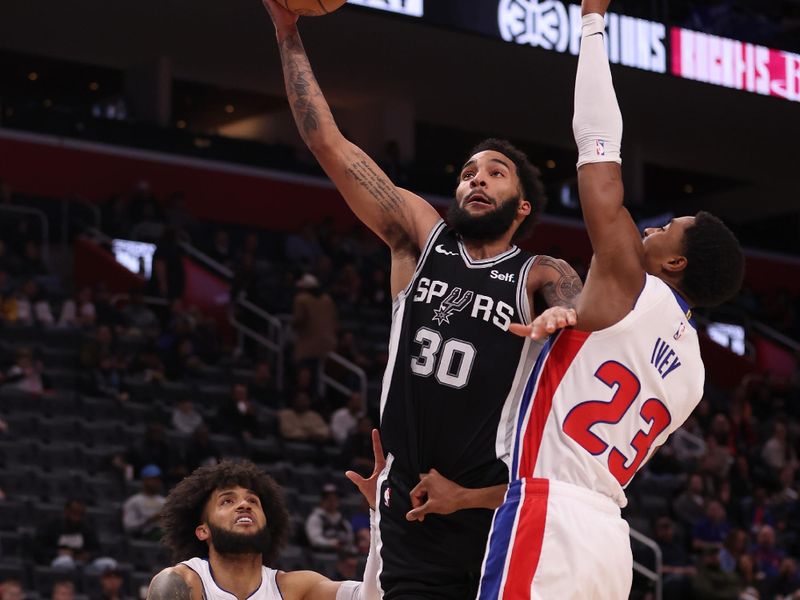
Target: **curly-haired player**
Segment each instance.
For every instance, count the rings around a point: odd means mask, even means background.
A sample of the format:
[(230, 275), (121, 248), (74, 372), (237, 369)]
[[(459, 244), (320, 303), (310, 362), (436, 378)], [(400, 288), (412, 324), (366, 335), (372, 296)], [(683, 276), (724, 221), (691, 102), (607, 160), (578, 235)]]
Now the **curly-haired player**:
[[(370, 600), (378, 596), (370, 573), (372, 561), (368, 560), (365, 582), (334, 582), (313, 571), (282, 572), (266, 566), (277, 558), (289, 532), (289, 518), (282, 491), (275, 481), (251, 462), (224, 461), (218, 465), (200, 467), (177, 485), (169, 494), (162, 513), (163, 542), (170, 550), (177, 564), (162, 571), (152, 579), (147, 600)], [(349, 474), (363, 492), (370, 488), (374, 499), (375, 477), (365, 480)], [(376, 448), (376, 470), (384, 468), (379, 444)]]

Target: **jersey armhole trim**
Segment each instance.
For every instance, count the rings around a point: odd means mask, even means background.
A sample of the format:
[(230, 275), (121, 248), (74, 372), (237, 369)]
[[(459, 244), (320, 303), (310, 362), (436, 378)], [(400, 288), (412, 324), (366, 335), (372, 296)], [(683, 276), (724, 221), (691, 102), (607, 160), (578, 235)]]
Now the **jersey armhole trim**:
[(405, 298), (412, 288), (422, 270), (434, 244), (437, 240), (439, 236), (446, 226), (444, 220), (440, 219), (434, 226), (429, 234), (427, 241), (423, 247), (418, 260), (416, 268), (408, 285), (393, 299), (393, 304)]
[(521, 322), (526, 325), (532, 323), (532, 308), (527, 290), (529, 274), (532, 267), (538, 255), (534, 255), (526, 261), (520, 271), (517, 293), (517, 307)]

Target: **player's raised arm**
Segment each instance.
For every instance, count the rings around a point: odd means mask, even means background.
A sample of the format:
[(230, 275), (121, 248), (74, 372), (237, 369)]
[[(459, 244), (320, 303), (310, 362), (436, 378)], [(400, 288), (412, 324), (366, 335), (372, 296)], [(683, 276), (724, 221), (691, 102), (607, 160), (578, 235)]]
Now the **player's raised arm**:
[(359, 148), (345, 139), (335, 122), (330, 109), (316, 80), (297, 29), (297, 16), (279, 5), (275, 0), (262, 0), (276, 28), (288, 98), (300, 135), (356, 215), (393, 249), (412, 243), (418, 248), (422, 247), (432, 227), (440, 218), (437, 212), (421, 198), (405, 190), (396, 187), (376, 163)]
[[(573, 128), (579, 152), (578, 173), (579, 192), (584, 218), (594, 251), (592, 274), (584, 290), (585, 296), (593, 278), (599, 280), (616, 302), (612, 302), (610, 313), (624, 315), (630, 308), (629, 300), (634, 299), (641, 289), (645, 275), (641, 237), (628, 211), (623, 205), (623, 187), (621, 169), (622, 118), (614, 89), (604, 42), (604, 16), (610, 0), (584, 0), (582, 4), (583, 20), (582, 40), (576, 80)], [(579, 319), (584, 317), (579, 309)]]

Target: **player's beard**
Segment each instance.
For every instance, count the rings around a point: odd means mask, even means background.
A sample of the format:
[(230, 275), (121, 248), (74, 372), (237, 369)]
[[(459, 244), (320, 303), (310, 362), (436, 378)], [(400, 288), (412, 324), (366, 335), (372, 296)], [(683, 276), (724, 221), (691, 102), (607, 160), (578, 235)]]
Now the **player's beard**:
[(215, 550), (222, 555), (255, 554), (269, 555), (271, 549), (271, 540), (269, 531), (266, 526), (253, 533), (239, 533), (224, 529), (208, 522), (208, 527), (211, 535), (210, 540)]
[(447, 222), (463, 239), (479, 241), (488, 241), (498, 239), (508, 231), (516, 218), (520, 200), (519, 195), (515, 195), (501, 203), (494, 210), (476, 215), (471, 214), (454, 199), (447, 212)]

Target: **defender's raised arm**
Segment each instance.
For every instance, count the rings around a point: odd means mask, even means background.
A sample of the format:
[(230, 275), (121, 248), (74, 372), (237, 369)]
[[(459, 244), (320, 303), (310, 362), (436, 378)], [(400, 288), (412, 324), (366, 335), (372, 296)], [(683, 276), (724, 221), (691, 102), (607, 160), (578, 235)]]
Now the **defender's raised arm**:
[(374, 161), (359, 148), (345, 139), (335, 122), (329, 106), (317, 82), (302, 43), (297, 27), (298, 17), (272, 0), (262, 0), (273, 21), (279, 45), (287, 94), (300, 135), (356, 215), (393, 249), (401, 248), (411, 242), (417, 249), (423, 245), (428, 234), (439, 218), (438, 213), (423, 199), (405, 190), (396, 187)]
[(582, 40), (575, 86), (575, 109), (573, 128), (579, 153), (578, 170), (579, 191), (584, 220), (591, 240), (594, 253), (591, 274), (583, 290), (583, 310), (578, 310), (580, 326), (594, 329), (614, 323), (630, 310), (631, 303), (641, 289), (645, 275), (641, 237), (628, 211), (623, 205), (623, 187), (621, 169), (622, 118), (615, 94), (604, 42), (604, 15), (609, 4), (608, 0), (584, 0)]

